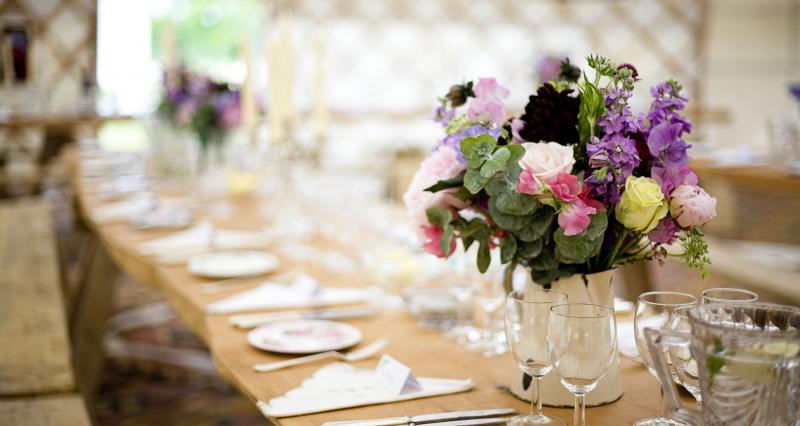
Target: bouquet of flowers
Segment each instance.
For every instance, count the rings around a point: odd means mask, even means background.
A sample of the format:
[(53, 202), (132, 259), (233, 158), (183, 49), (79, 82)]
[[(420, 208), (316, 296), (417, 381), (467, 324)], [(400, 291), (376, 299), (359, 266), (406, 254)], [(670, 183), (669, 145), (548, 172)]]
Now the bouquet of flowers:
[(225, 131), (239, 126), (241, 121), (240, 100), (240, 93), (225, 83), (214, 82), (210, 78), (193, 73), (181, 67), (181, 68), (166, 71), (164, 79), (164, 96), (158, 108), (158, 112), (175, 126), (191, 128), (196, 134), (201, 147), (205, 151), (211, 143), (221, 143)]
[[(671, 80), (657, 84), (650, 89), (653, 100), (647, 113), (634, 114), (628, 104), (639, 75), (632, 64), (614, 65), (607, 57), (588, 56), (589, 71), (583, 72), (565, 60), (557, 78), (538, 88), (519, 117), (508, 117), (504, 103), (510, 92), (491, 77), (453, 86), (442, 99), (433, 119), (443, 125), (446, 134), (420, 166), (403, 198), (423, 241), (424, 249), (440, 257), (447, 257), (456, 249), (456, 237), (461, 239), (466, 250), (477, 243), (477, 266), (483, 273), (491, 262), (490, 250), (499, 246), (501, 263), (529, 267), (534, 281), (545, 286), (560, 277), (604, 271), (629, 262), (677, 256), (705, 277), (709, 261), (707, 246), (699, 228), (716, 215), (716, 200), (698, 186), (698, 178), (688, 166), (688, 145), (683, 138), (692, 131), (692, 123), (681, 113), (687, 102), (677, 81)], [(665, 245), (677, 242), (681, 250), (666, 250)]]

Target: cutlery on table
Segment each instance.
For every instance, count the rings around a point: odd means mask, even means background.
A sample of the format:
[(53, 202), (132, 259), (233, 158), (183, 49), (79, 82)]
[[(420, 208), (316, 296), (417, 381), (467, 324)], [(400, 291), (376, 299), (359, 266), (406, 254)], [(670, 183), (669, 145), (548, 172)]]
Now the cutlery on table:
[(385, 348), (389, 343), (388, 339), (380, 339), (359, 349), (346, 353), (335, 351), (324, 352), (288, 360), (276, 362), (255, 364), (253, 367), (256, 372), (267, 372), (312, 362), (328, 358), (336, 358), (342, 361), (349, 362), (354, 362), (369, 358), (373, 356)]
[(300, 319), (328, 319), (326, 320), (366, 317), (374, 315), (379, 312), (378, 306), (357, 306), (355, 307), (333, 308), (310, 311), (289, 311), (273, 313), (249, 314), (231, 316), (229, 320), (232, 325), (242, 329), (251, 329), (261, 325), (277, 321)]
[[(200, 290), (202, 294), (214, 294), (226, 291), (233, 288), (258, 285), (264, 282), (253, 282), (254, 276), (240, 276), (220, 280), (208, 283), (200, 284)], [(288, 271), (271, 275), (269, 280), (280, 280), (294, 276), (297, 272), (297, 270), (293, 269)]]
[(452, 412), (444, 412), (413, 416), (406, 416), (378, 419), (325, 422), (322, 426), (401, 426), (422, 425), (427, 424), (439, 426), (457, 426), (484, 425), (503, 424), (507, 422), (507, 418), (496, 417), (501, 416), (516, 414), (518, 410), (511, 408), (494, 409)]

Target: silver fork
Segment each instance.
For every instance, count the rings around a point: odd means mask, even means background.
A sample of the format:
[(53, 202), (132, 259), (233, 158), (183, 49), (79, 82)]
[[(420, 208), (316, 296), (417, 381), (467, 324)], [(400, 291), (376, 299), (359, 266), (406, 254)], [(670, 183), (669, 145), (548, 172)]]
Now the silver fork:
[(359, 349), (347, 353), (343, 353), (336, 351), (325, 352), (283, 361), (276, 362), (255, 364), (253, 367), (256, 372), (267, 372), (312, 362), (328, 358), (336, 358), (342, 361), (349, 362), (353, 362), (369, 358), (376, 354), (385, 348), (389, 343), (388, 339), (380, 339)]

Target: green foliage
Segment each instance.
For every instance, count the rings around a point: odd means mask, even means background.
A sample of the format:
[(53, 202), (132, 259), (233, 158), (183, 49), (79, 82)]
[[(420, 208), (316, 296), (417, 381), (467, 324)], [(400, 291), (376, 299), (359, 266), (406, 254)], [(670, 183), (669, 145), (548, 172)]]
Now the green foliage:
[(589, 226), (583, 233), (572, 236), (565, 236), (563, 229), (559, 228), (554, 234), (554, 239), (556, 247), (556, 255), (562, 263), (579, 264), (584, 263), (594, 256), (598, 254), (602, 245), (604, 232), (608, 224), (606, 213), (600, 212), (591, 216), (591, 221)]
[(425, 189), (425, 191), (432, 192), (434, 193), (442, 190), (447, 189), (461, 187), (464, 181), (464, 171), (458, 175), (452, 178), (438, 181), (437, 183)]
[(493, 154), (491, 154), (481, 167), (480, 173), (484, 178), (488, 178), (505, 169), (507, 161), (511, 158), (511, 152), (506, 146), (498, 148)]
[(496, 198), (496, 206), (499, 211), (506, 214), (521, 216), (531, 214), (539, 208), (540, 204), (534, 196), (517, 192), (514, 190), (507, 190), (499, 193)]
[(442, 253), (450, 253), (451, 244), (454, 232), (454, 226), (448, 224), (443, 227), (443, 232), (440, 238), (440, 246)]
[(549, 230), (555, 216), (555, 210), (548, 207), (544, 207), (537, 210), (532, 214), (531, 219), (527, 226), (517, 231), (516, 234), (520, 240), (528, 242), (544, 238)]
[(703, 234), (699, 229), (694, 229), (682, 233), (679, 237), (679, 242), (683, 250), (681, 256), (684, 262), (689, 268), (694, 269), (700, 273), (703, 279), (708, 278), (709, 274), (705, 266), (712, 263), (708, 255), (708, 247)]
[(589, 66), (595, 70), (598, 74), (604, 76), (611, 77), (615, 76), (616, 72), (616, 66), (607, 58), (600, 55), (589, 55), (587, 58), (587, 62)]
[(468, 165), (470, 169), (480, 168), (484, 162), (490, 158), (498, 142), (491, 135), (483, 134), (476, 137), (468, 137), (463, 139), (460, 144), (461, 150), (468, 161)]
[(501, 262), (504, 264), (509, 262), (513, 260), (517, 250), (517, 242), (515, 237), (511, 233), (501, 239), (500, 250), (501, 248)]
[(606, 111), (603, 94), (597, 86), (588, 81), (584, 74), (584, 81), (577, 87), (581, 98), (578, 117), (578, 128), (580, 141), (584, 144), (587, 143), (590, 137), (595, 135), (595, 126), (599, 120)]
[(444, 227), (449, 224), (452, 220), (452, 214), (450, 210), (446, 207), (440, 206), (432, 207), (426, 210), (426, 215), (429, 223), (436, 226), (440, 227)]
[(488, 178), (482, 176), (479, 170), (475, 169), (471, 169), (466, 172), (464, 179), (464, 187), (472, 194), (477, 194), (484, 186), (487, 182)]
[(542, 239), (530, 242), (524, 242), (520, 243), (518, 250), (518, 256), (522, 258), (528, 258), (530, 259), (535, 258), (541, 253), (543, 246), (543, 242)]
[(492, 197), (489, 201), (489, 212), (492, 219), (499, 227), (512, 232), (518, 231), (530, 225), (532, 218), (531, 216), (506, 214), (500, 211), (497, 207), (497, 197)]

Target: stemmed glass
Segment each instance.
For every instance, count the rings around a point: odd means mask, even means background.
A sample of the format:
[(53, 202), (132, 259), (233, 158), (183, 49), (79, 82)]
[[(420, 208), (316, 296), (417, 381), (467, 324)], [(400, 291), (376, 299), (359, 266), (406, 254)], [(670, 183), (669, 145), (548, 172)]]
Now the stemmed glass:
[(481, 317), (480, 337), (476, 340), (467, 343), (466, 348), (471, 351), (481, 353), (485, 358), (503, 354), (508, 349), (502, 338), (504, 337), (497, 327), (497, 314), (504, 303), (506, 295), (502, 283), (502, 274), (491, 268), (487, 272), (470, 274), (473, 278), (473, 297), (477, 315)]
[(548, 321), (550, 314), (550, 308), (554, 305), (567, 303), (568, 297), (566, 293), (554, 290), (536, 289), (532, 289), (525, 291), (513, 291), (507, 296), (505, 311), (505, 327), (507, 343), (520, 369), (534, 379), (531, 388), (531, 404), (530, 415), (523, 415), (512, 418), (508, 425), (566, 425), (563, 420), (546, 416), (542, 413), (542, 399), (540, 391), (540, 383), (542, 378), (551, 371), (552, 365), (547, 350), (547, 339)]
[(575, 396), (575, 403), (573, 425), (582, 426), (586, 425), (585, 406), (585, 395), (594, 389), (613, 362), (617, 354), (616, 322), (613, 310), (607, 306), (578, 303), (551, 306), (550, 311), (547, 341), (547, 347), (553, 367), (563, 386)]
[[(658, 379), (655, 369), (653, 359), (650, 353), (644, 333), (644, 328), (668, 328), (672, 321), (676, 309), (684, 307), (691, 307), (697, 305), (697, 298), (689, 294), (670, 291), (654, 291), (641, 294), (638, 298), (634, 320), (635, 340), (641, 358), (650, 373)], [(633, 424), (636, 426), (654, 426), (681, 425), (683, 424), (664, 417), (664, 396), (662, 387), (660, 394), (659, 411), (658, 417), (639, 420)]]
[[(698, 405), (701, 403), (701, 397), (698, 367), (697, 363), (688, 347), (670, 347), (669, 351), (670, 359), (679, 383), (694, 397)], [(692, 331), (688, 316), (688, 310), (694, 306), (685, 306), (674, 309), (673, 316), (668, 329), (688, 332)]]
[(748, 290), (735, 288), (711, 288), (701, 292), (701, 304), (718, 303), (754, 303), (758, 301), (758, 295), (754, 292)]

